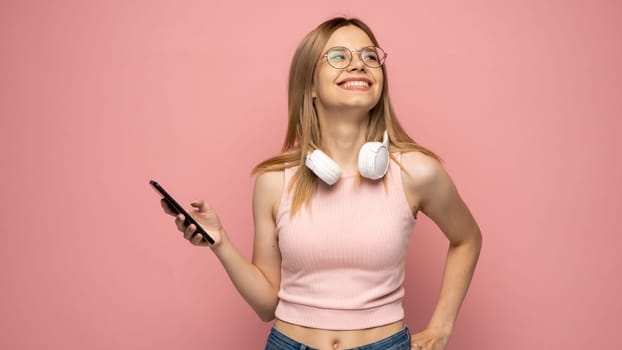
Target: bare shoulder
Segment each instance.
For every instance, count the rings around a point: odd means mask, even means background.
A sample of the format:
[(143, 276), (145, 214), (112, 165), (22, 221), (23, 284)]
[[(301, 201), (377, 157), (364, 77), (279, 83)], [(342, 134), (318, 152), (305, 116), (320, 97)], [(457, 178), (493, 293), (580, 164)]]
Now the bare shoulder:
[(284, 179), (284, 171), (267, 171), (257, 174), (255, 182), (255, 186), (256, 190), (272, 192), (275, 191), (280, 193), (283, 185)]
[(454, 190), (454, 185), (448, 174), (440, 161), (430, 156), (420, 152), (415, 151), (401, 154), (402, 174), (402, 179), (407, 198), (414, 209), (422, 210), (431, 201)]
[(447, 176), (448, 176), (441, 162), (434, 158), (421, 152), (413, 151), (414, 152), (403, 153), (401, 156), (401, 162), (403, 169), (402, 173), (405, 185), (409, 185), (415, 189), (417, 188), (422, 189)]
[(454, 245), (469, 239), (481, 240), (481, 234), (476, 222), (469, 209), (459, 194), (457, 189), (441, 162), (420, 152), (411, 152), (402, 154), (401, 161), (403, 168), (402, 175), (407, 198), (416, 198), (417, 209), (434, 221), (445, 235)]
[(268, 171), (260, 173), (256, 176), (253, 197), (253, 202), (255, 209), (261, 210), (262, 208), (265, 210), (269, 209), (272, 215), (276, 215), (276, 211), (279, 205), (280, 199), (284, 184), (284, 171)]

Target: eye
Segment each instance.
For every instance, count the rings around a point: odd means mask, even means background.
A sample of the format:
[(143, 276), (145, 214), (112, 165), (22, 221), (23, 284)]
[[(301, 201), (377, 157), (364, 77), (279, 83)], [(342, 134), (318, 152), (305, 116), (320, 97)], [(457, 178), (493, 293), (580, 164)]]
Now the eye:
[(342, 62), (347, 61), (349, 57), (348, 53), (345, 49), (341, 48), (334, 48), (327, 51), (326, 57), (332, 62)]
[(379, 56), (377, 52), (375, 50), (371, 49), (365, 49), (367, 50), (363, 50), (363, 59), (367, 61), (379, 61)]
[(346, 59), (346, 58), (344, 54), (337, 53), (333, 53), (335, 54), (329, 54), (328, 58), (332, 61), (342, 61)]

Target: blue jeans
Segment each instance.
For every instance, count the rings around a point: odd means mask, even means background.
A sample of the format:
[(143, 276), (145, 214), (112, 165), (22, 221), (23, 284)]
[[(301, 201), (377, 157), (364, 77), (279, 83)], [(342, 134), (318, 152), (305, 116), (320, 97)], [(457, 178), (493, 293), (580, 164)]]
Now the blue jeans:
[[(410, 332), (406, 326), (403, 330), (393, 335), (373, 343), (351, 349), (350, 350), (411, 350), (411, 345)], [(273, 327), (270, 334), (269, 334), (265, 350), (318, 350), (296, 341), (281, 333)]]

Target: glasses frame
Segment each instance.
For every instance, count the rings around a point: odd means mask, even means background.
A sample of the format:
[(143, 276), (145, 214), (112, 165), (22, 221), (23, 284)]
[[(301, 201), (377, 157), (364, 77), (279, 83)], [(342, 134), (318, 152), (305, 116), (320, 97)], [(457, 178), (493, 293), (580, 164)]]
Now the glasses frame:
[[(364, 47), (359, 50), (352, 51), (348, 48), (344, 46), (337, 46), (329, 48), (323, 55), (322, 57), (326, 58), (327, 63), (332, 67), (336, 69), (345, 69), (349, 67), (352, 63), (353, 59), (355, 53), (358, 53), (360, 59), (364, 65), (370, 68), (380, 68), (383, 66), (388, 54), (381, 47), (373, 46), (368, 46)], [(332, 50), (336, 49), (344, 49), (350, 53), (349, 60), (347, 64), (343, 67), (336, 67), (333, 65), (328, 57), (328, 53)], [(379, 56), (378, 62), (380, 62), (378, 66), (373, 66), (368, 64), (366, 59), (363, 59), (362, 52), (367, 49), (373, 49), (378, 53), (382, 52), (382, 57)], [(379, 48), (380, 52), (378, 52)]]

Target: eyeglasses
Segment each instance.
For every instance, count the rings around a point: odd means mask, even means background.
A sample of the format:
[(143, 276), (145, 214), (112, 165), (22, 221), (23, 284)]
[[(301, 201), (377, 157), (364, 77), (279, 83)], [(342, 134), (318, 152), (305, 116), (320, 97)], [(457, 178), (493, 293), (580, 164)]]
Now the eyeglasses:
[(358, 53), (361, 60), (365, 65), (371, 68), (378, 68), (382, 66), (387, 56), (387, 54), (381, 48), (373, 46), (369, 46), (356, 51), (352, 51), (346, 47), (338, 46), (339, 47), (334, 47), (327, 50), (323, 57), (325, 57), (330, 66), (337, 69), (345, 69), (351, 64), (353, 57), (353, 53)]

